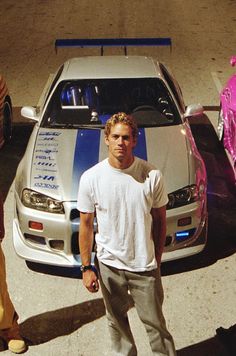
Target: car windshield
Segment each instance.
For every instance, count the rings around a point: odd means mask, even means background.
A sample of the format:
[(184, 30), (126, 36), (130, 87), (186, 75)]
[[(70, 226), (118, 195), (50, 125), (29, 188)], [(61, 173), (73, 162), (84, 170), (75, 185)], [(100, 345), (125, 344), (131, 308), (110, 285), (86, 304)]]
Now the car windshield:
[(168, 125), (175, 125), (181, 122), (180, 116), (175, 104), (164, 82), (157, 78), (127, 78), (123, 79), (95, 79), (64, 81), (60, 82), (51, 97), (45, 111), (41, 125), (43, 127), (54, 127), (69, 128), (87, 126), (92, 128), (103, 127), (107, 119), (113, 114), (119, 112), (125, 112), (133, 115), (136, 119), (139, 127), (163, 126)]

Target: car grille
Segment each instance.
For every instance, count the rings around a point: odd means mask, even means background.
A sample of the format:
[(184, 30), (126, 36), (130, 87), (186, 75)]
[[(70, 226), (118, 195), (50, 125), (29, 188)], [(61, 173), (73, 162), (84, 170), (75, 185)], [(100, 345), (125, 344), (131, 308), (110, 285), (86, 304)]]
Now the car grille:
[(72, 254), (74, 254), (75, 255), (80, 253), (78, 241), (78, 232), (74, 232), (72, 235), (71, 242), (71, 250)]
[(76, 209), (72, 209), (70, 213), (70, 220), (72, 221), (79, 218), (80, 216), (80, 212)]
[(40, 245), (46, 245), (46, 242), (44, 237), (36, 235), (29, 234), (25, 233), (24, 236), (26, 240), (32, 243)]

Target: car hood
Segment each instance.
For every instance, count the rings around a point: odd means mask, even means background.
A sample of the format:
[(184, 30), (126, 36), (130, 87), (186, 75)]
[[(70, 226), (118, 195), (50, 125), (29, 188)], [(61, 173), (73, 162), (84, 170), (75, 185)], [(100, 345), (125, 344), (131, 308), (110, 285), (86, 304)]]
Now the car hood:
[[(30, 179), (31, 188), (41, 193), (63, 201), (76, 201), (79, 181), (81, 174), (89, 168), (107, 157), (107, 148), (104, 142), (104, 135), (103, 130), (97, 129), (53, 129), (39, 128), (37, 135), (32, 159)], [(139, 129), (138, 143), (134, 151), (135, 155), (143, 159), (147, 160), (161, 170), (164, 175), (168, 194), (189, 184), (190, 177), (189, 168), (191, 165), (192, 154), (189, 154), (191, 142), (188, 138), (184, 125), (177, 125), (175, 126), (144, 128)]]

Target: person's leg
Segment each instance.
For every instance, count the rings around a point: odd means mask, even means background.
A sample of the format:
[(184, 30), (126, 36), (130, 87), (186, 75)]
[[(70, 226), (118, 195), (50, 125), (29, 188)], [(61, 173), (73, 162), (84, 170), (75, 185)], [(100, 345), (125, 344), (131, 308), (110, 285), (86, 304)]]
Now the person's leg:
[(152, 270), (154, 271), (139, 273), (126, 273), (128, 280), (130, 292), (133, 298), (137, 312), (146, 329), (149, 339), (150, 345), (154, 355), (163, 356), (175, 356), (176, 354), (174, 343), (172, 337), (167, 329), (162, 310), (163, 296), (163, 291), (160, 274), (159, 270)]
[(5, 259), (4, 255), (2, 251), (1, 244), (0, 245), (0, 330), (4, 329), (9, 328), (12, 326), (15, 310), (10, 298), (7, 287), (6, 278)]
[(23, 352), (26, 348), (25, 343), (20, 334), (19, 325), (17, 321), (18, 320), (18, 316), (11, 301), (8, 291), (7, 286), (6, 280), (5, 259), (4, 255), (2, 251), (1, 244), (0, 247), (0, 337), (2, 337), (8, 345), (9, 350), (15, 353), (19, 353)]
[(111, 337), (112, 345), (112, 350), (114, 355), (131, 356), (137, 355), (137, 350), (134, 341), (133, 336), (131, 332), (127, 314), (130, 305), (128, 292), (127, 283), (125, 279), (124, 272), (107, 266), (99, 262), (99, 279), (102, 292), (107, 313), (108, 324)]

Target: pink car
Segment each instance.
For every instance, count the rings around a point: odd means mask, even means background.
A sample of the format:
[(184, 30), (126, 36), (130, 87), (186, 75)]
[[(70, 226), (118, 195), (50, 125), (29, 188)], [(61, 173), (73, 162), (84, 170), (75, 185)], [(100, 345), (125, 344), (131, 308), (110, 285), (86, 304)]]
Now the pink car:
[(8, 90), (6, 83), (4, 79), (0, 73), (0, 149), (3, 145), (3, 144), (9, 141), (12, 135), (12, 105)]
[[(223, 89), (220, 95), (220, 108), (218, 126), (218, 137), (222, 142), (229, 155), (231, 163), (234, 168), (234, 172), (236, 173), (236, 74), (231, 76), (226, 85)], [(233, 56), (230, 61), (231, 65), (234, 66), (236, 65), (236, 56)]]

